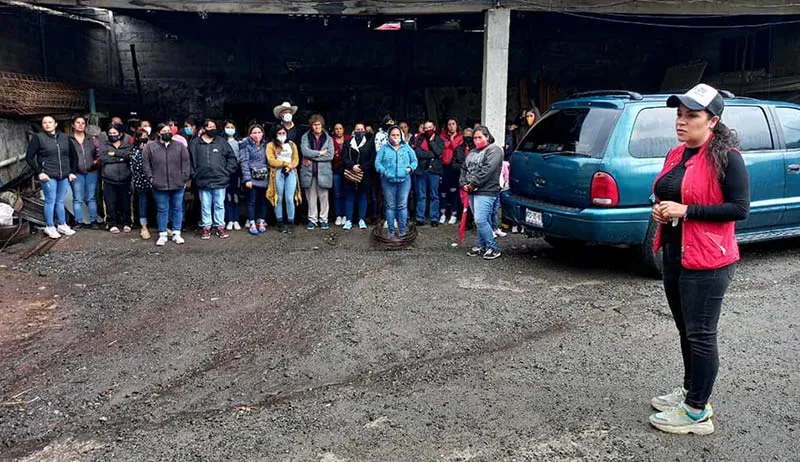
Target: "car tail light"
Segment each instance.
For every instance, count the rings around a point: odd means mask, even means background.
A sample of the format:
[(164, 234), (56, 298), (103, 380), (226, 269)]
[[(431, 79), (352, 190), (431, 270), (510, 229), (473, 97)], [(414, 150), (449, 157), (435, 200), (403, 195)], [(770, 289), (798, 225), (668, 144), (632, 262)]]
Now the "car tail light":
[(596, 172), (592, 178), (591, 189), (591, 204), (598, 207), (616, 207), (619, 203), (619, 191), (617, 183), (610, 174), (603, 172)]

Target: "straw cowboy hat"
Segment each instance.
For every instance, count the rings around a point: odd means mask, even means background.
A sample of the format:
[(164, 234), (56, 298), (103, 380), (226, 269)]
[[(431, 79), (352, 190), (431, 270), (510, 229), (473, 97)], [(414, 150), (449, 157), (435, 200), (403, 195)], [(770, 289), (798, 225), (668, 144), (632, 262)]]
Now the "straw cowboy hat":
[(277, 106), (273, 109), (273, 113), (275, 117), (276, 118), (280, 118), (280, 114), (283, 110), (288, 109), (290, 110), (292, 114), (296, 113), (298, 109), (298, 106), (293, 106), (288, 102), (283, 102), (282, 104)]

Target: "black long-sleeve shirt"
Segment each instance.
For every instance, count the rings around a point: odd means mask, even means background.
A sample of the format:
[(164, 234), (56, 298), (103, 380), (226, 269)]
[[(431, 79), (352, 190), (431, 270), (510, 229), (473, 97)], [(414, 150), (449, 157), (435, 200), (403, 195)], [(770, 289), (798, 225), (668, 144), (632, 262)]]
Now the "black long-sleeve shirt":
[[(724, 203), (716, 205), (688, 205), (686, 218), (690, 220), (721, 222), (744, 220), (748, 216), (750, 203), (749, 177), (745, 163), (740, 153), (736, 151), (728, 151), (728, 164), (721, 185), (724, 199)], [(655, 186), (655, 195), (662, 201), (670, 201), (682, 203), (681, 185), (686, 172), (686, 162), (699, 152), (700, 148), (687, 148), (680, 163), (671, 170), (658, 181)], [(677, 226), (672, 226), (671, 221), (662, 227), (662, 242), (672, 244), (680, 244), (682, 240), (682, 222), (679, 221)]]

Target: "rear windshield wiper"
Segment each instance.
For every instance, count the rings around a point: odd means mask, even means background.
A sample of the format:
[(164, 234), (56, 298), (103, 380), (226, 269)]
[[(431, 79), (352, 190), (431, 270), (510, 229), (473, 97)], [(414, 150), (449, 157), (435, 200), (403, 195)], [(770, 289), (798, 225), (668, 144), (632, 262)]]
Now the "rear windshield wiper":
[(543, 155), (542, 159), (546, 160), (554, 156), (562, 155), (565, 156), (582, 157), (591, 158), (592, 156), (588, 154), (575, 152), (576, 151), (561, 151), (557, 152), (554, 152)]

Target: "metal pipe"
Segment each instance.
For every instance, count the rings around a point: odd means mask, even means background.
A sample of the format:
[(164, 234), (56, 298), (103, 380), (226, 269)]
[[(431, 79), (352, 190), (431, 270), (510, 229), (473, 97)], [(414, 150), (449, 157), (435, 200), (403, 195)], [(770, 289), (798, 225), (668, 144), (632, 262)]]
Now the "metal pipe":
[(26, 154), (23, 154), (15, 158), (14, 157), (0, 161), (0, 168), (3, 168), (14, 164), (26, 158)]

